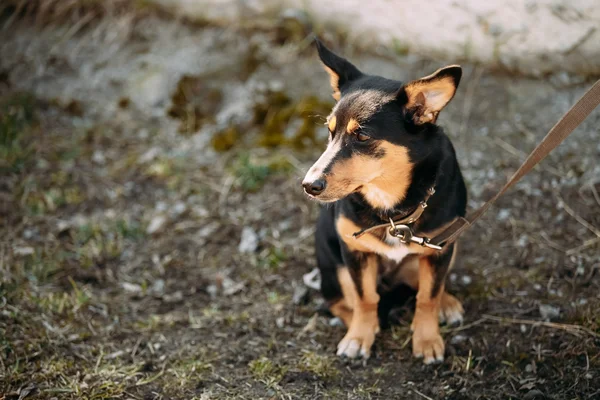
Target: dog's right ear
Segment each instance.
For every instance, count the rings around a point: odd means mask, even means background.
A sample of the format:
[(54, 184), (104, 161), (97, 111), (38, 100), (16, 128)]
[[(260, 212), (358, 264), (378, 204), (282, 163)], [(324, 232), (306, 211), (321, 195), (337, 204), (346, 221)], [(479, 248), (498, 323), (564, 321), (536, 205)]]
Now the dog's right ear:
[(330, 83), (333, 91), (332, 95), (337, 102), (341, 97), (341, 88), (346, 84), (362, 76), (363, 75), (355, 66), (345, 59), (336, 55), (331, 51), (321, 42), (317, 39), (315, 39), (316, 45), (320, 59), (323, 64), (326, 71), (330, 77)]

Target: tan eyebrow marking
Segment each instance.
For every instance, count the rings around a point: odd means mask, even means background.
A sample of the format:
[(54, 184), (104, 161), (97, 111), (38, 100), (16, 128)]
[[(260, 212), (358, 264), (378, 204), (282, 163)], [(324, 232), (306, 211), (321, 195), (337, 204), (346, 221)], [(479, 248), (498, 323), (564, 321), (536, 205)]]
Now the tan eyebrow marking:
[(346, 128), (348, 133), (352, 133), (357, 130), (360, 126), (360, 125), (356, 119), (352, 118), (351, 118), (348, 123)]
[(330, 132), (334, 132), (336, 127), (336, 118), (337, 117), (333, 116), (329, 119), (328, 124), (328, 128)]

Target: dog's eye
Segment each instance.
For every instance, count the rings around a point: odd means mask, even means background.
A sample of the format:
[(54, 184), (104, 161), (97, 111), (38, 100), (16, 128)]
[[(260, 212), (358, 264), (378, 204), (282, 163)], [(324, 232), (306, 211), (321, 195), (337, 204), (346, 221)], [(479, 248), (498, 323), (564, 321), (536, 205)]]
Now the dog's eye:
[(359, 132), (358, 134), (357, 132), (357, 138), (360, 142), (364, 142), (370, 139), (371, 139), (370, 136), (367, 135)]

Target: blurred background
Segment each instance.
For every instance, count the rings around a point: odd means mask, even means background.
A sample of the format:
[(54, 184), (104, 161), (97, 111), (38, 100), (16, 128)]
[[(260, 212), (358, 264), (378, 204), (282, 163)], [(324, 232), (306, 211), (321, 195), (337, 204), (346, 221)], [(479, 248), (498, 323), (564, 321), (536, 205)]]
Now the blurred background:
[(0, 399), (76, 399), (367, 398), (446, 398), (591, 399), (600, 396), (600, 193), (600, 112), (595, 111), (565, 143), (506, 195), (461, 241), (459, 259), (446, 285), (465, 305), (466, 319), (463, 327), (442, 329), (447, 346), (445, 363), (427, 368), (410, 355), (411, 304), (392, 312), (393, 326), (379, 335), (373, 356), (366, 365), (346, 363), (333, 355), (345, 329), (326, 312), (318, 292), (306, 286), (302, 277), (314, 268), (313, 237), (318, 205), (307, 200), (299, 186), (303, 175), (325, 147), (327, 133), (323, 124), (333, 104), (328, 80), (312, 45), (312, 33), (365, 72), (406, 81), (424, 76), (447, 64), (461, 63), (465, 72), (456, 96), (438, 120), (454, 142), (469, 190), (471, 210), (493, 195), (559, 118), (600, 75), (600, 4), (594, 0), (423, 1), (201, 0), (1, 0), (0, 5)]

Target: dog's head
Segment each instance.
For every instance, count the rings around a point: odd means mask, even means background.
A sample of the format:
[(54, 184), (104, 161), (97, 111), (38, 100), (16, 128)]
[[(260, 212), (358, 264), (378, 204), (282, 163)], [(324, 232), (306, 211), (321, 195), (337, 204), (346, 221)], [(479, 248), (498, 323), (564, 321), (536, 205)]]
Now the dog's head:
[(396, 81), (364, 74), (348, 61), (336, 55), (318, 41), (316, 41), (319, 56), (329, 76), (334, 98), (338, 101), (325, 123), (330, 133), (328, 146), (323, 154), (309, 170), (302, 183), (305, 191), (310, 197), (323, 202), (333, 202), (359, 191), (374, 208), (390, 209), (403, 199), (411, 182), (413, 166), (431, 152), (431, 145), (438, 130), (435, 125), (438, 114), (454, 96), (462, 74), (460, 66), (454, 65), (445, 67), (426, 77), (406, 84)]

